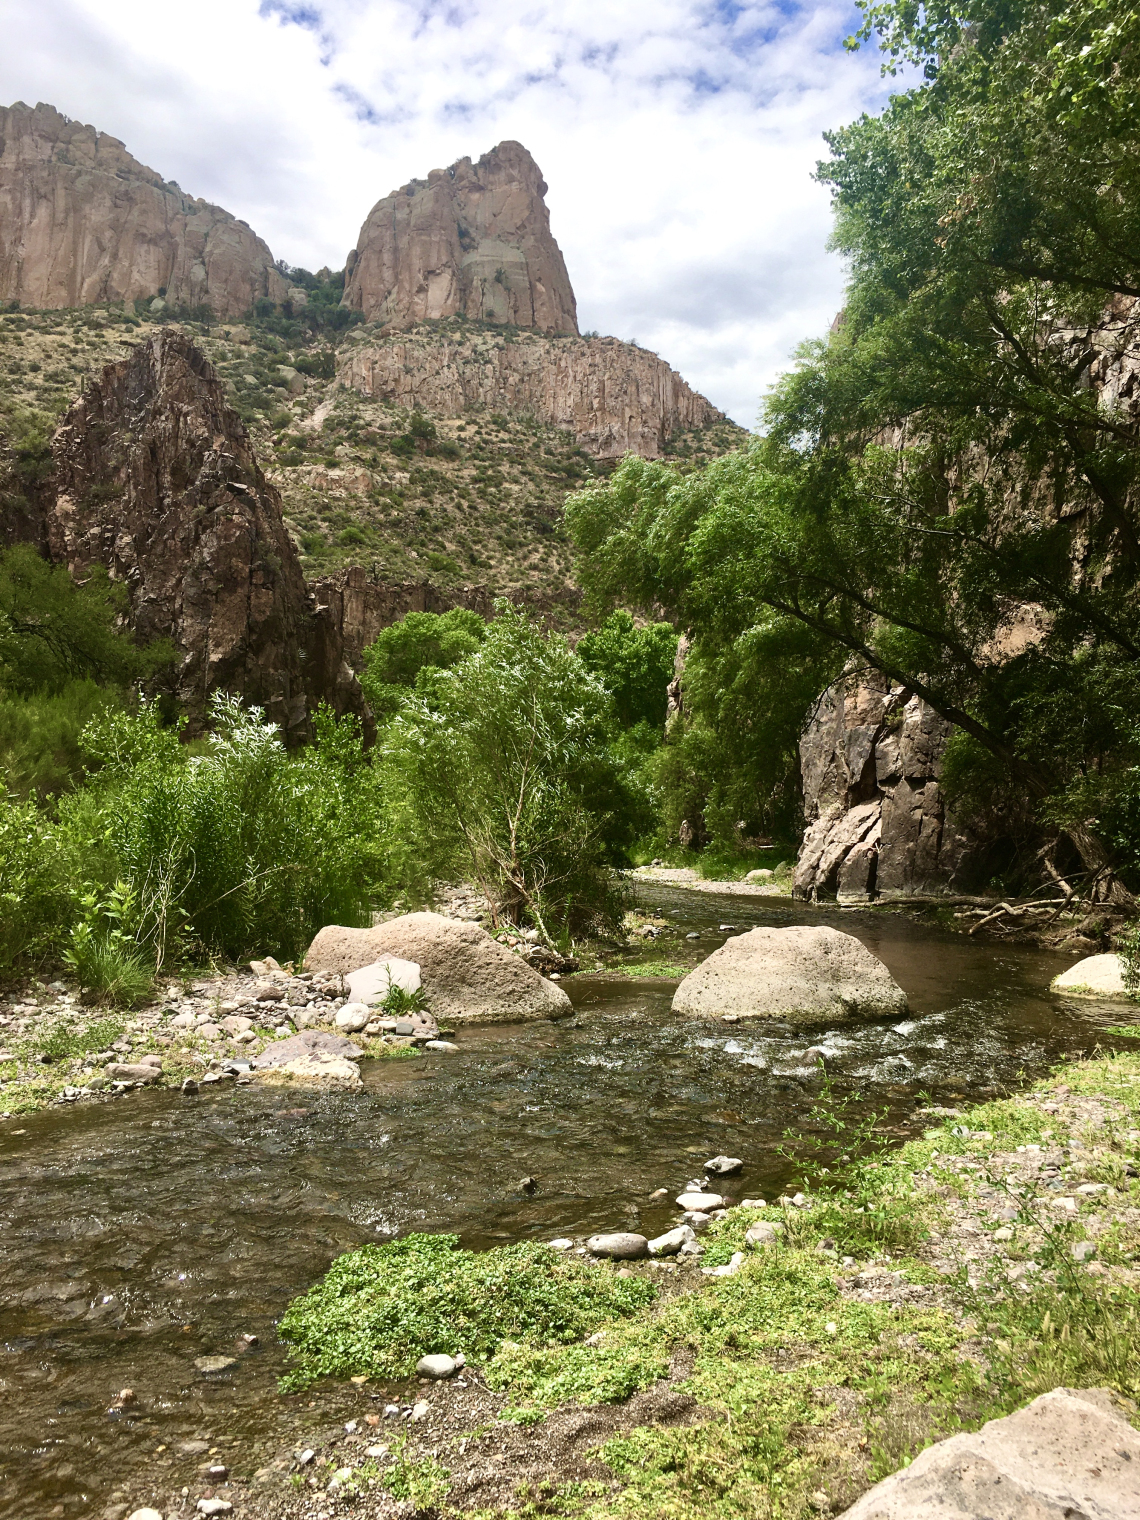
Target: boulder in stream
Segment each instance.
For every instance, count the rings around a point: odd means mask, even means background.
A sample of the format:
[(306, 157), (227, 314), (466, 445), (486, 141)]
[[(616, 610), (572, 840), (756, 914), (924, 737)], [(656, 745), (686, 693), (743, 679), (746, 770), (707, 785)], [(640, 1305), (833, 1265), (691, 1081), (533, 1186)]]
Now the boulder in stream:
[(1051, 991), (1069, 996), (1118, 1001), (1129, 1001), (1131, 996), (1124, 983), (1124, 967), (1122, 957), (1115, 953), (1104, 953), (1083, 958), (1052, 980)]
[(426, 1001), (436, 1019), (484, 1023), (505, 1023), (568, 1016), (572, 1006), (566, 993), (505, 948), (475, 923), (456, 921), (434, 913), (420, 912), (402, 916), (366, 929), (329, 925), (321, 929), (310, 946), (305, 963), (309, 969), (346, 975), (393, 956), (418, 965)]
[(326, 1031), (309, 1029), (270, 1044), (253, 1062), (253, 1069), (264, 1080), (275, 1081), (292, 1079), (354, 1087), (360, 1085), (360, 1072), (355, 1060), (362, 1055), (361, 1048), (349, 1040)]
[(903, 1016), (907, 1011), (907, 998), (884, 964), (855, 937), (826, 926), (796, 926), (783, 929), (757, 928), (728, 940), (680, 983), (672, 1003), (675, 1012), (708, 1017), (779, 1018), (796, 1023), (840, 1022), (863, 1018)]

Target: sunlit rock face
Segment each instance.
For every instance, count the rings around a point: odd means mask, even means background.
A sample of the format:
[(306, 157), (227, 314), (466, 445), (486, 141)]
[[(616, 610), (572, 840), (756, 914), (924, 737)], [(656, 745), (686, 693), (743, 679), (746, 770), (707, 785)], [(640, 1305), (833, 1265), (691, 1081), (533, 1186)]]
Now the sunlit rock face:
[(363, 312), (366, 320), (401, 327), (454, 315), (548, 332), (577, 333), (575, 299), (562, 254), (551, 233), (544, 197), (547, 187), (532, 156), (520, 143), (506, 140), (476, 161), (464, 157), (448, 168), (432, 170), (426, 180), (414, 180), (376, 203), (363, 225), (356, 249), (349, 256), (344, 303)]
[(0, 299), (35, 308), (54, 309), (163, 296), (169, 306), (210, 307), (217, 317), (240, 317), (260, 298), (284, 301), (293, 287), (279, 274), (268, 246), (246, 225), (221, 208), (187, 194), (135, 159), (118, 139), (67, 118), (47, 103), (31, 108), (21, 102), (0, 110)]

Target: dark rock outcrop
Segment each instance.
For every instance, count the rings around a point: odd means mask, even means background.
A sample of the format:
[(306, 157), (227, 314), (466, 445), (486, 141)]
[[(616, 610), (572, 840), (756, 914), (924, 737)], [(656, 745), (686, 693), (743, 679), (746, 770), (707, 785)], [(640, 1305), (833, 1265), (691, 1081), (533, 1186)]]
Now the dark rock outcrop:
[[(371, 579), (362, 567), (352, 565), (334, 574), (311, 582), (317, 614), (329, 629), (347, 661), (357, 669), (364, 649), (375, 640), (378, 634), (410, 612), (442, 613), (463, 606), (490, 620), (494, 613), (495, 593), (484, 585), (469, 585), (448, 590), (424, 581), (395, 582)], [(582, 595), (575, 587), (560, 595), (536, 596), (525, 594), (514, 597), (541, 618), (555, 608), (577, 609)]]
[(257, 704), (291, 736), (307, 732), (310, 709), (322, 699), (342, 711), (363, 709), (359, 686), (344, 660), (340, 633), (332, 621), (318, 613), (282, 518), (280, 499), (257, 465), (248, 435), (208, 361), (187, 336), (166, 329), (141, 343), (126, 360), (109, 365), (69, 410), (53, 440), (54, 476), (45, 495), (43, 538), (50, 557), (79, 575), (98, 562), (128, 588), (132, 626), (140, 639), (171, 638), (178, 652), (172, 694), (193, 719), (200, 719), (211, 691), (230, 690)]
[(0, 298), (36, 308), (59, 308), (157, 297), (161, 289), (169, 305), (208, 306), (220, 317), (239, 317), (261, 297), (283, 301), (293, 289), (277, 270), (269, 248), (247, 225), (219, 207), (188, 195), (131, 156), (119, 140), (67, 118), (50, 105), (0, 107)]
[(795, 872), (794, 895), (810, 899), (832, 895), (845, 902), (960, 890), (976, 853), (974, 841), (948, 812), (940, 781), (942, 757), (953, 728), (917, 697), (872, 672), (844, 677), (822, 695), (801, 736), (800, 754), (807, 827)]
[(551, 233), (544, 197), (547, 187), (530, 153), (518, 142), (504, 141), (473, 163), (467, 156), (444, 170), (431, 170), (426, 181), (414, 180), (379, 201), (368, 215), (348, 264), (344, 303), (363, 312), (367, 320), (398, 326), (456, 315), (550, 332), (577, 333), (575, 300), (561, 252)]

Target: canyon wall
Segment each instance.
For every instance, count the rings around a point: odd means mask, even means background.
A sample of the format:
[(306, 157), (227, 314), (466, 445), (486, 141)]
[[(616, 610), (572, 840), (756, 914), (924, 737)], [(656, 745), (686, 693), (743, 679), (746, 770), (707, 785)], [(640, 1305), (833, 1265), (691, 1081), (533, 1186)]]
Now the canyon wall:
[(307, 734), (311, 707), (323, 699), (340, 711), (364, 711), (359, 685), (345, 662), (338, 630), (316, 607), (282, 518), (280, 499), (257, 465), (246, 430), (230, 406), (210, 364), (188, 338), (168, 329), (144, 341), (125, 360), (109, 365), (68, 411), (52, 442), (54, 473), (45, 490), (43, 537), (49, 556), (78, 576), (97, 562), (128, 589), (132, 627), (142, 640), (169, 637), (178, 649), (171, 694), (199, 723), (212, 690), (238, 691), (294, 738)]
[(598, 458), (616, 458), (629, 451), (648, 458), (657, 457), (672, 433), (725, 421), (724, 416), (655, 354), (613, 338), (549, 338), (533, 333), (506, 335), (484, 331), (453, 334), (432, 330), (412, 334), (367, 337), (343, 348), (337, 379), (369, 396), (445, 416), (459, 416), (471, 407), (531, 414), (539, 421), (572, 432), (581, 448)]
[(63, 116), (50, 105), (0, 107), (0, 299), (35, 308), (60, 308), (155, 297), (164, 288), (168, 304), (191, 306), (208, 305), (218, 317), (239, 317), (261, 297), (284, 301), (293, 287), (278, 273), (268, 247), (247, 225), (220, 208), (192, 197), (133, 158), (119, 140)]
[(465, 157), (445, 170), (432, 170), (426, 180), (414, 180), (376, 203), (363, 224), (356, 249), (349, 255), (344, 303), (363, 312), (366, 320), (399, 327), (454, 315), (552, 332), (577, 333), (575, 300), (563, 257), (551, 233), (544, 197), (547, 187), (533, 158), (520, 143), (506, 140), (475, 162)]

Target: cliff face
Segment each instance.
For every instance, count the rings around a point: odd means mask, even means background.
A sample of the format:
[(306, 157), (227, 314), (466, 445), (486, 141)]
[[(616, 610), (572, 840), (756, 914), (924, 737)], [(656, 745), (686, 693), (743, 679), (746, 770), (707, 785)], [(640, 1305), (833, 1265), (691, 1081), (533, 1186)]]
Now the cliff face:
[(801, 739), (800, 754), (807, 827), (795, 871), (793, 894), (800, 899), (835, 895), (840, 902), (964, 890), (977, 853), (976, 845), (948, 814), (940, 782), (942, 756), (953, 728), (916, 697), (873, 674), (844, 677), (825, 692), (810, 717)]
[(539, 422), (572, 432), (579, 447), (597, 458), (621, 457), (627, 450), (648, 458), (657, 457), (672, 433), (722, 423), (725, 417), (656, 355), (613, 338), (551, 338), (525, 333), (509, 337), (491, 332), (452, 335), (433, 331), (422, 334), (368, 336), (344, 349), (337, 379), (368, 396), (454, 418), (473, 408), (531, 414)]
[(363, 709), (359, 687), (345, 664), (337, 629), (316, 611), (281, 516), (280, 499), (261, 473), (244, 429), (207, 360), (187, 337), (167, 330), (142, 343), (126, 360), (108, 366), (67, 413), (53, 441), (54, 475), (45, 512), (45, 540), (50, 557), (78, 574), (99, 561), (129, 590), (132, 625), (142, 638), (170, 637), (179, 651), (173, 696), (194, 718), (201, 717), (210, 691), (238, 691), (294, 736), (307, 732), (309, 709), (323, 699), (341, 711)]
[(117, 139), (66, 118), (49, 105), (0, 107), (0, 298), (39, 308), (59, 308), (156, 296), (161, 288), (172, 305), (209, 305), (218, 317), (239, 317), (261, 296), (282, 302), (293, 288), (277, 272), (269, 248), (247, 226), (222, 209), (189, 196), (132, 157)]
[(552, 332), (577, 333), (575, 301), (563, 257), (551, 233), (544, 198), (547, 187), (533, 158), (521, 144), (506, 140), (477, 161), (465, 157), (445, 170), (432, 170), (426, 181), (416, 179), (378, 202), (364, 222), (355, 252), (349, 255), (344, 303), (363, 312), (367, 320), (398, 327), (454, 315)]

